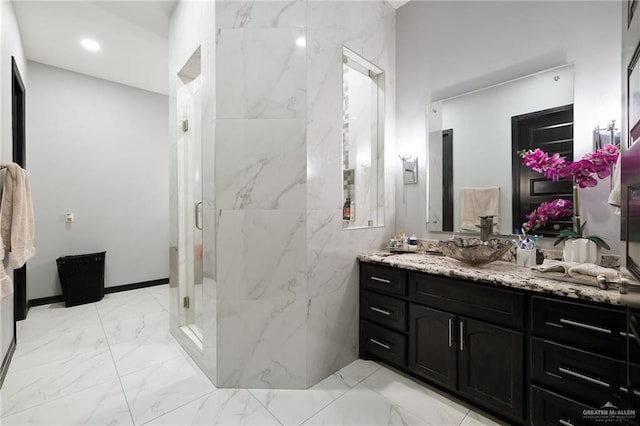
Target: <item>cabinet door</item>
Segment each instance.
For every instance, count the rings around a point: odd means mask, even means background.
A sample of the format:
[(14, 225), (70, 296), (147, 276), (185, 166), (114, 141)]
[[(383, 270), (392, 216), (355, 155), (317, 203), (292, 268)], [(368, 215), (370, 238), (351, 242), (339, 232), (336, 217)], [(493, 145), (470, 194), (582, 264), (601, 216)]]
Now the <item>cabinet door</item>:
[(417, 305), (411, 303), (410, 310), (409, 369), (417, 375), (439, 383), (452, 389), (456, 387), (456, 351), (455, 338), (456, 316), (449, 313)]
[(458, 352), (458, 374), (459, 392), (485, 406), (514, 419), (523, 420), (523, 398), (525, 385), (523, 348), (524, 344), (524, 334), (480, 321), (459, 317), (458, 322), (459, 333)]

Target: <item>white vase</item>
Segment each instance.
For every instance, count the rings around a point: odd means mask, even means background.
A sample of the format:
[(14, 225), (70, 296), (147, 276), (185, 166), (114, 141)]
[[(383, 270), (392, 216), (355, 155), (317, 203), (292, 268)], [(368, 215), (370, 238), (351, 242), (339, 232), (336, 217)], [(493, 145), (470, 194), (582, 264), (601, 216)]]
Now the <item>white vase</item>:
[(601, 248), (592, 241), (584, 238), (578, 238), (574, 239), (568, 239), (564, 241), (563, 254), (563, 260), (568, 262), (587, 263), (600, 264), (601, 258)]

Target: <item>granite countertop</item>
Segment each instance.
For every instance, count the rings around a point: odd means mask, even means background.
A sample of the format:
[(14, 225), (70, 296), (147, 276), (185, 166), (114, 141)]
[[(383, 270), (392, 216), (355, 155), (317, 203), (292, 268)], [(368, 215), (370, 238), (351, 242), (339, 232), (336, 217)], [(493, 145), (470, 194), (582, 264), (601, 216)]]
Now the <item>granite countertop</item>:
[(565, 282), (543, 277), (527, 268), (505, 261), (498, 261), (485, 265), (477, 267), (468, 266), (458, 261), (439, 255), (414, 253), (398, 254), (379, 251), (357, 255), (358, 259), (363, 262), (390, 266), (427, 273), (508, 287), (542, 293), (552, 294), (572, 298), (615, 305), (621, 305), (620, 296), (617, 286), (611, 284), (608, 290), (603, 290), (593, 286)]

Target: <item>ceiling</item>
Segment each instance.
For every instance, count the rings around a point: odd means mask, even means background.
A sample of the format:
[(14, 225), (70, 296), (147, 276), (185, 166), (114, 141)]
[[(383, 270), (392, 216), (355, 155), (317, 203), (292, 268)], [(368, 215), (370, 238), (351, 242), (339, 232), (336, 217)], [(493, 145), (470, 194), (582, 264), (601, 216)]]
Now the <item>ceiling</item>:
[[(168, 34), (169, 18), (178, 1), (156, 1), (140, 0), (118, 1), (50, 1), (13, 0), (13, 2), (21, 34), (26, 58), (30, 60), (139, 88), (168, 95)], [(92, 38), (102, 45), (99, 52), (86, 51), (79, 42), (84, 38)]]
[[(179, 0), (133, 0), (119, 1), (105, 0), (99, 1), (77, 0), (62, 1), (52, 0), (12, 0), (15, 10), (27, 59), (33, 61), (163, 94), (168, 94), (168, 33), (169, 19)], [(79, 43), (84, 38), (92, 38), (101, 44), (101, 50), (97, 52), (86, 51)], [(396, 9), (410, 0), (387, 0)]]

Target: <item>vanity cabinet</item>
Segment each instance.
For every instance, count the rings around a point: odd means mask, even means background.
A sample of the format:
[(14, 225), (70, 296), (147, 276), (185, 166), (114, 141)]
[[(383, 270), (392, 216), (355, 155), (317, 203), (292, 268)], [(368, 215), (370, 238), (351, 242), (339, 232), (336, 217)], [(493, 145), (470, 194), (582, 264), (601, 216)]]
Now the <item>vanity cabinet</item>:
[[(629, 369), (631, 376), (640, 378), (637, 348), (628, 344), (624, 311), (582, 303), (578, 303), (538, 296), (531, 296), (531, 401), (532, 425), (567, 424), (585, 424), (584, 410), (601, 408), (606, 404), (612, 404), (621, 410), (633, 409), (637, 402), (629, 395), (626, 385), (627, 366), (625, 360), (628, 346), (631, 361)], [(637, 424), (638, 417), (624, 424)]]
[[(599, 409), (608, 402), (621, 409), (638, 409), (639, 394), (634, 400), (625, 387), (627, 374), (640, 379), (640, 348), (627, 334), (625, 310), (612, 304), (589, 302), (531, 291), (510, 288), (388, 266), (360, 262), (360, 357), (384, 362), (415, 377), (437, 386), (457, 397), (504, 418), (514, 424), (549, 425), (573, 425), (594, 423), (584, 417), (584, 410)], [(639, 417), (634, 420), (625, 420), (624, 424), (638, 425)], [(625, 360), (628, 355), (630, 361), (628, 374)]]
[(524, 320), (524, 296), (520, 293), (444, 277), (361, 263), (361, 296), (360, 357), (381, 360), (432, 383), (436, 383), (455, 394), (518, 422), (524, 421)]

